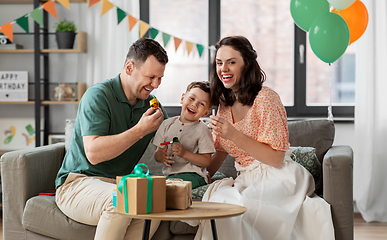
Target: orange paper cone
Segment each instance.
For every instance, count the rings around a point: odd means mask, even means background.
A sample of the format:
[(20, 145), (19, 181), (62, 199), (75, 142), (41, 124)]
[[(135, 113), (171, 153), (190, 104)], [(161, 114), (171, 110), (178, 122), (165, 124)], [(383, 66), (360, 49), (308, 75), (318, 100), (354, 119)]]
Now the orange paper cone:
[(131, 31), (138, 21), (137, 19), (130, 15), (128, 15), (129, 29)]
[(188, 52), (188, 56), (189, 55), (193, 48), (194, 44), (191, 42), (186, 41), (186, 47)]
[(175, 49), (176, 52), (177, 50), (180, 45), (182, 41), (181, 39), (174, 37)]
[(102, 16), (111, 9), (115, 6), (114, 4), (107, 0), (103, 0), (102, 5), (102, 9), (101, 16)]
[(70, 5), (69, 0), (57, 0), (58, 2), (62, 4), (62, 5), (68, 9), (70, 9)]
[(41, 6), (44, 8), (45, 12), (46, 11), (56, 18), (57, 18), (57, 15), (55, 6), (55, 2), (51, 1), (47, 2)]
[(92, 7), (93, 5), (101, 1), (99, 0), (89, 0), (89, 3), (88, 8)]
[(140, 20), (140, 38), (142, 38), (148, 30), (149, 28), (149, 24), (144, 22)]
[(4, 25), (2, 25), (0, 30), (4, 33), (11, 42), (13, 42), (13, 27), (11, 23), (13, 22), (10, 22)]

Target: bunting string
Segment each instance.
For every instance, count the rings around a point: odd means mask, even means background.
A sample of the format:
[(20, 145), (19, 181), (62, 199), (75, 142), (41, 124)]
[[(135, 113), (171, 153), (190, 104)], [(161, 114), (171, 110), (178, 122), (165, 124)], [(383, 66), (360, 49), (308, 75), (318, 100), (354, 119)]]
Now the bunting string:
[[(204, 49), (212, 49), (214, 46), (206, 46), (202, 44), (192, 42), (172, 35), (153, 27), (148, 23), (136, 18), (125, 11), (108, 0), (89, 0), (88, 8), (90, 8), (102, 1), (101, 8), (101, 17), (112, 9), (116, 7), (117, 17), (117, 25), (119, 24), (127, 17), (129, 25), (129, 31), (132, 31), (135, 25), (139, 24), (139, 37), (142, 38), (148, 31), (150, 38), (154, 39), (161, 33), (164, 47), (166, 46), (172, 38), (176, 52), (184, 41), (188, 55), (189, 55), (195, 47), (200, 57), (202, 56)], [(43, 27), (43, 9), (57, 19), (57, 15), (55, 3), (56, 1), (66, 8), (70, 10), (70, 0), (50, 0), (36, 8), (30, 12), (12, 21), (0, 26), (0, 31), (13, 43), (13, 24), (18, 24), (25, 32), (29, 33), (29, 28), (28, 21), (30, 17), (42, 27)]]

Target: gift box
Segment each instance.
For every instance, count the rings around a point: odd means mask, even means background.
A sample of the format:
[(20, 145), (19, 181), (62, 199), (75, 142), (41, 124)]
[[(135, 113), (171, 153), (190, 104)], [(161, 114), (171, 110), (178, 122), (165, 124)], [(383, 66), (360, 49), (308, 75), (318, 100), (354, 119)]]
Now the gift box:
[(169, 209), (175, 209), (184, 210), (188, 208), (192, 205), (192, 182), (188, 181), (184, 181), (180, 179), (167, 179), (166, 182), (166, 208)]
[(138, 174), (131, 174), (126, 176), (117, 176), (117, 188), (118, 188), (116, 201), (117, 207), (117, 211), (132, 214), (137, 214), (158, 213), (166, 211), (166, 178), (163, 176), (149, 176), (149, 175), (138, 177)]

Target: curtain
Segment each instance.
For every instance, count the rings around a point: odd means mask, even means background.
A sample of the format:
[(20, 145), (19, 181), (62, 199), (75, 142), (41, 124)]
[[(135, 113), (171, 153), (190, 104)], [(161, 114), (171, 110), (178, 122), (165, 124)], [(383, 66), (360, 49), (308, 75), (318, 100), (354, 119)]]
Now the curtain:
[(79, 24), (79, 29), (87, 32), (88, 38), (87, 46), (88, 50), (86, 54), (78, 54), (78, 60), (83, 69), (78, 69), (77, 76), (78, 79), (85, 79), (88, 87), (94, 84), (114, 77), (120, 73), (124, 66), (126, 55), (131, 44), (139, 38), (139, 29), (138, 24), (129, 32), (128, 17), (125, 17), (118, 25), (117, 18), (117, 7), (136, 18), (139, 19), (139, 1), (133, 0), (110, 0), (115, 6), (101, 17), (102, 1), (88, 8), (88, 4), (72, 4), (70, 8), (78, 8)]
[(386, 144), (387, 128), (387, 76), (386, 72), (387, 54), (387, 2), (384, 0), (362, 0), (368, 10), (369, 20), (368, 26), (364, 34), (356, 43), (356, 96), (355, 119), (355, 134), (356, 138), (354, 156), (354, 200), (357, 208), (366, 222), (374, 221), (387, 222), (387, 148)]

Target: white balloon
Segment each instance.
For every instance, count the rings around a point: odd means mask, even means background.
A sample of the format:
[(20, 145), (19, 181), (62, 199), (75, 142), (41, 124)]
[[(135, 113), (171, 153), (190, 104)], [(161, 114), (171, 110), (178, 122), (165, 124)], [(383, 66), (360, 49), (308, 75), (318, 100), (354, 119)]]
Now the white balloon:
[(353, 4), (356, 0), (328, 0), (328, 1), (334, 8), (338, 10), (342, 10), (347, 8)]

